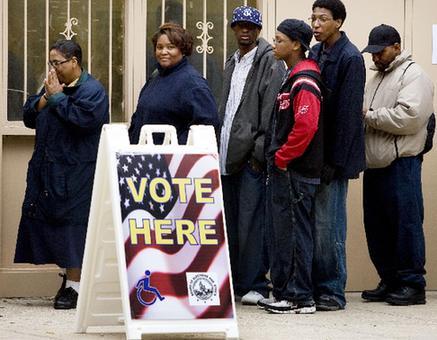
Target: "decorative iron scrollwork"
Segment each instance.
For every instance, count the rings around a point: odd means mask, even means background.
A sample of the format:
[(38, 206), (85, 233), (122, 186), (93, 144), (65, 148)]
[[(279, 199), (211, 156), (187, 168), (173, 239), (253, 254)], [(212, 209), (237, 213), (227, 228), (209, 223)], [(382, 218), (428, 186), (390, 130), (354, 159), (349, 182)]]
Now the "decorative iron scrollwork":
[(73, 17), (68, 20), (67, 21), (65, 24), (65, 30), (59, 34), (65, 35), (64, 36), (67, 40), (71, 40), (73, 36), (77, 35), (78, 34), (73, 31), (73, 25), (78, 25), (78, 19)]
[(196, 36), (196, 38), (202, 41), (202, 45), (198, 45), (195, 50), (200, 54), (204, 53), (205, 52), (209, 54), (211, 54), (215, 51), (213, 47), (208, 45), (209, 40), (213, 39), (213, 37), (209, 35), (209, 30), (211, 30), (214, 28), (214, 24), (211, 22), (204, 22), (200, 21), (196, 23), (196, 27), (203, 32), (198, 36)]

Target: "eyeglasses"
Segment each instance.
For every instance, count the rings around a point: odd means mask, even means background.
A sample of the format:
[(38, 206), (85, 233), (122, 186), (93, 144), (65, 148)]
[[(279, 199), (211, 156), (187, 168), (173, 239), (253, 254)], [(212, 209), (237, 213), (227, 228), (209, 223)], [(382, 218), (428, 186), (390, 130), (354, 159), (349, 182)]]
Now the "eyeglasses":
[(330, 21), (334, 19), (327, 16), (323, 16), (315, 17), (317, 16), (312, 16), (307, 19), (311, 22), (310, 23), (314, 25), (317, 22), (321, 25), (325, 24)]
[(52, 67), (56, 68), (63, 64), (72, 60), (72, 58), (71, 58), (61, 61), (56, 60), (52, 61), (48, 61), (48, 65)]
[(272, 39), (274, 44), (280, 44), (285, 43), (291, 40), (285, 39), (278, 39), (274, 38)]

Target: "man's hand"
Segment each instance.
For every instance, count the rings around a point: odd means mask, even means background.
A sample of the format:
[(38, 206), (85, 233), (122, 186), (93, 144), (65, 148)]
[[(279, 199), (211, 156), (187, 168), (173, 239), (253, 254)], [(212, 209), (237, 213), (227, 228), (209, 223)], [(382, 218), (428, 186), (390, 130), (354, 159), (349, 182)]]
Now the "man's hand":
[(327, 164), (325, 164), (322, 169), (321, 178), (321, 182), (326, 184), (330, 184), (330, 183), (335, 177), (336, 172), (336, 168)]
[(263, 173), (263, 167), (261, 163), (256, 159), (252, 157), (252, 158), (248, 159), (250, 160), (248, 161), (249, 165), (253, 171), (261, 173), (262, 171)]

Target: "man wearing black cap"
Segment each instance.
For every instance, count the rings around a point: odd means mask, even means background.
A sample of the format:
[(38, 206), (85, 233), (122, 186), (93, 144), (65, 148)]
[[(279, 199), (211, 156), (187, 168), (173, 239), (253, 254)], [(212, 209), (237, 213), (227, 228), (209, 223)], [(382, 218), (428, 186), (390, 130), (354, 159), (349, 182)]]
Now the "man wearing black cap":
[(268, 260), (265, 239), (265, 172), (264, 137), (271, 115), (272, 110), (285, 70), (283, 63), (275, 60), (271, 46), (263, 38), (258, 38), (262, 27), (261, 13), (255, 8), (241, 5), (234, 10), (231, 24), (239, 48), (226, 62), (223, 78), (223, 89), (219, 112), (221, 122), (220, 139), (220, 162), (225, 213), (235, 295), (242, 296), (241, 303), (256, 305), (257, 301), (269, 295), (268, 281), (266, 277), (268, 269)]
[(307, 314), (314, 313), (316, 309), (313, 297), (312, 274), (314, 215), (314, 203), (316, 188), (319, 183), (323, 164), (323, 135), (321, 111), (321, 80), (319, 67), (315, 61), (307, 59), (305, 55), (312, 38), (312, 31), (309, 25), (300, 20), (286, 19), (279, 24), (275, 37), (274, 52), (276, 59), (284, 60), (288, 68), (288, 74), (279, 91), (269, 133), (266, 137), (268, 172), (269, 176), (267, 196), (268, 210), (271, 214), (271, 229), (268, 234), (272, 240), (271, 255), (271, 276), (273, 287), (273, 299), (263, 299), (258, 302), (259, 306), (273, 313), (286, 313)]
[(316, 193), (316, 220), (313, 276), (314, 294), (318, 311), (333, 311), (342, 309), (346, 306), (345, 291), (347, 274), (346, 269), (346, 230), (347, 224), (346, 205), (349, 179), (359, 178), (359, 174), (365, 167), (364, 134), (362, 112), (362, 108), (365, 80), (365, 69), (363, 57), (360, 52), (347, 37), (346, 33), (340, 30), (346, 18), (346, 8), (340, 0), (316, 0), (312, 7), (311, 23), (315, 39), (320, 43), (312, 48), (309, 57), (318, 62), (324, 83), (329, 90), (329, 97), (324, 101), (325, 123), (324, 143), (325, 155), (325, 163), (322, 175), (322, 182)]
[(368, 45), (362, 52), (371, 52), (374, 65), (371, 69), (377, 72), (366, 85), (364, 105), (366, 156), (368, 169), (364, 172), (363, 189), (364, 222), (370, 256), (381, 280), (376, 289), (363, 291), (362, 298), (369, 301), (385, 301), (393, 305), (425, 304), (425, 246), (423, 228), (423, 199), (421, 185), (421, 167), (423, 158), (422, 154), (427, 136), (427, 123), (433, 111), (433, 83), (419, 65), (412, 61), (410, 53), (401, 50), (401, 37), (395, 28), (384, 24), (376, 27), (370, 32)]

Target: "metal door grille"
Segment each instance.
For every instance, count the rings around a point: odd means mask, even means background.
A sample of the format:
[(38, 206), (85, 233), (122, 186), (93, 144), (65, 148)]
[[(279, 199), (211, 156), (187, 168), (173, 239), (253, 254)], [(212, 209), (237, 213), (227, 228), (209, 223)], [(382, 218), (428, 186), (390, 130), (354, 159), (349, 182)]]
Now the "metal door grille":
[(123, 58), (124, 0), (16, 0), (8, 2), (8, 98), (7, 121), (21, 121), (21, 107), (29, 95), (35, 93), (41, 88), (43, 80), (48, 71), (47, 61), (49, 46), (59, 39), (74, 39), (81, 45), (83, 53), (83, 66), (103, 83), (110, 98), (110, 105), (111, 119), (117, 121), (122, 120), (123, 76)]

